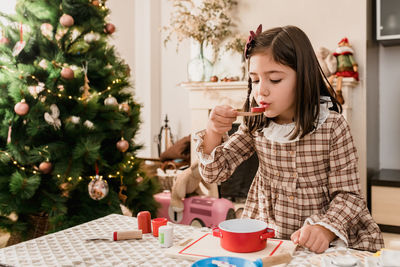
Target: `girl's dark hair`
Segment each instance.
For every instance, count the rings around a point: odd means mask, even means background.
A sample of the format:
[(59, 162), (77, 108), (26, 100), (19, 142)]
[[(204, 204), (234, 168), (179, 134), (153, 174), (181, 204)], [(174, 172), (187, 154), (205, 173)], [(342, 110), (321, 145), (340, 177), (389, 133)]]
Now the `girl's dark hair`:
[[(333, 105), (331, 109), (341, 113), (342, 109), (341, 105), (336, 99), (336, 94), (322, 70), (317, 59), (310, 41), (304, 32), (295, 26), (284, 26), (270, 29), (257, 35), (252, 44), (248, 50), (249, 62), (252, 55), (263, 53), (268, 49), (272, 52), (272, 57), (276, 62), (287, 66), (293, 69), (297, 74), (295, 97), (295, 112), (294, 117), (295, 127), (289, 139), (293, 139), (300, 135), (300, 139), (311, 132), (316, 128), (320, 111), (320, 96), (329, 96)], [(271, 119), (263, 115), (245, 117), (244, 122), (252, 133), (269, 125)], [(248, 111), (257, 104), (254, 98), (250, 99), (252, 88), (251, 78), (249, 76), (247, 98), (243, 110)]]

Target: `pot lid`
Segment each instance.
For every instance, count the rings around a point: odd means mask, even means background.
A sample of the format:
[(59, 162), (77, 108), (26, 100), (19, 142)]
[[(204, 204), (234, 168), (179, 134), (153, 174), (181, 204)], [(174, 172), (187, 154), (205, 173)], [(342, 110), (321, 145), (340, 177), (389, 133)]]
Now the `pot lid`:
[(266, 229), (268, 225), (264, 222), (259, 220), (251, 219), (230, 219), (232, 220), (227, 220), (220, 223), (218, 227), (222, 230), (230, 232), (239, 233), (249, 233), (261, 231)]

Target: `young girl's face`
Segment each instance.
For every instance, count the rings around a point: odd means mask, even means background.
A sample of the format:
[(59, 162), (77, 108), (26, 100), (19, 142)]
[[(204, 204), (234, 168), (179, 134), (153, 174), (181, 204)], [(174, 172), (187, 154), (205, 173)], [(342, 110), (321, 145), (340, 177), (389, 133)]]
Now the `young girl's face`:
[(291, 68), (276, 62), (273, 59), (270, 50), (265, 53), (259, 53), (251, 56), (249, 66), (249, 73), (252, 83), (252, 93), (258, 105), (265, 107), (264, 115), (269, 118), (272, 118), (277, 123), (283, 124), (292, 122), (295, 114), (295, 100), (296, 78), (296, 72)]

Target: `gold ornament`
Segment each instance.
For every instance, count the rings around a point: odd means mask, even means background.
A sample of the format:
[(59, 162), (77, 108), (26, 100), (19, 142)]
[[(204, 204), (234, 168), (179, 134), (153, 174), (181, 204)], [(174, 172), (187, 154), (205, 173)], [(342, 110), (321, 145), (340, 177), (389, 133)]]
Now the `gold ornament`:
[(130, 107), (128, 103), (123, 103), (119, 105), (119, 110), (124, 112), (129, 113), (130, 111)]
[(120, 200), (121, 200), (123, 204), (125, 204), (127, 197), (127, 195), (123, 194), (124, 193), (122, 192), (127, 190), (127, 186), (123, 185), (121, 185), (120, 188), (118, 195)]
[(83, 92), (82, 96), (82, 100), (85, 100), (90, 97), (90, 93), (89, 91), (90, 87), (89, 84), (89, 80), (86, 73), (85, 72), (84, 81)]

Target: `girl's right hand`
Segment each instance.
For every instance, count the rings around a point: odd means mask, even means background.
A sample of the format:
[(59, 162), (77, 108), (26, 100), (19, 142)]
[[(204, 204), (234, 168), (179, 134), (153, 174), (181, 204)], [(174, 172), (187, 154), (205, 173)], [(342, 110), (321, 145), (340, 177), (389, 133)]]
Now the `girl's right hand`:
[(210, 154), (215, 147), (221, 144), (222, 136), (232, 128), (232, 123), (236, 120), (237, 114), (236, 110), (229, 106), (225, 105), (226, 106), (217, 106), (211, 111), (207, 125), (206, 132), (203, 143), (203, 152), (206, 154)]
[(211, 134), (215, 136), (219, 136), (222, 137), (224, 133), (228, 132), (232, 127), (233, 122), (236, 121), (237, 115), (237, 110), (236, 110), (230, 106), (226, 105), (221, 105), (223, 106), (217, 106), (213, 108), (210, 114), (209, 119), (207, 126), (207, 134)]

